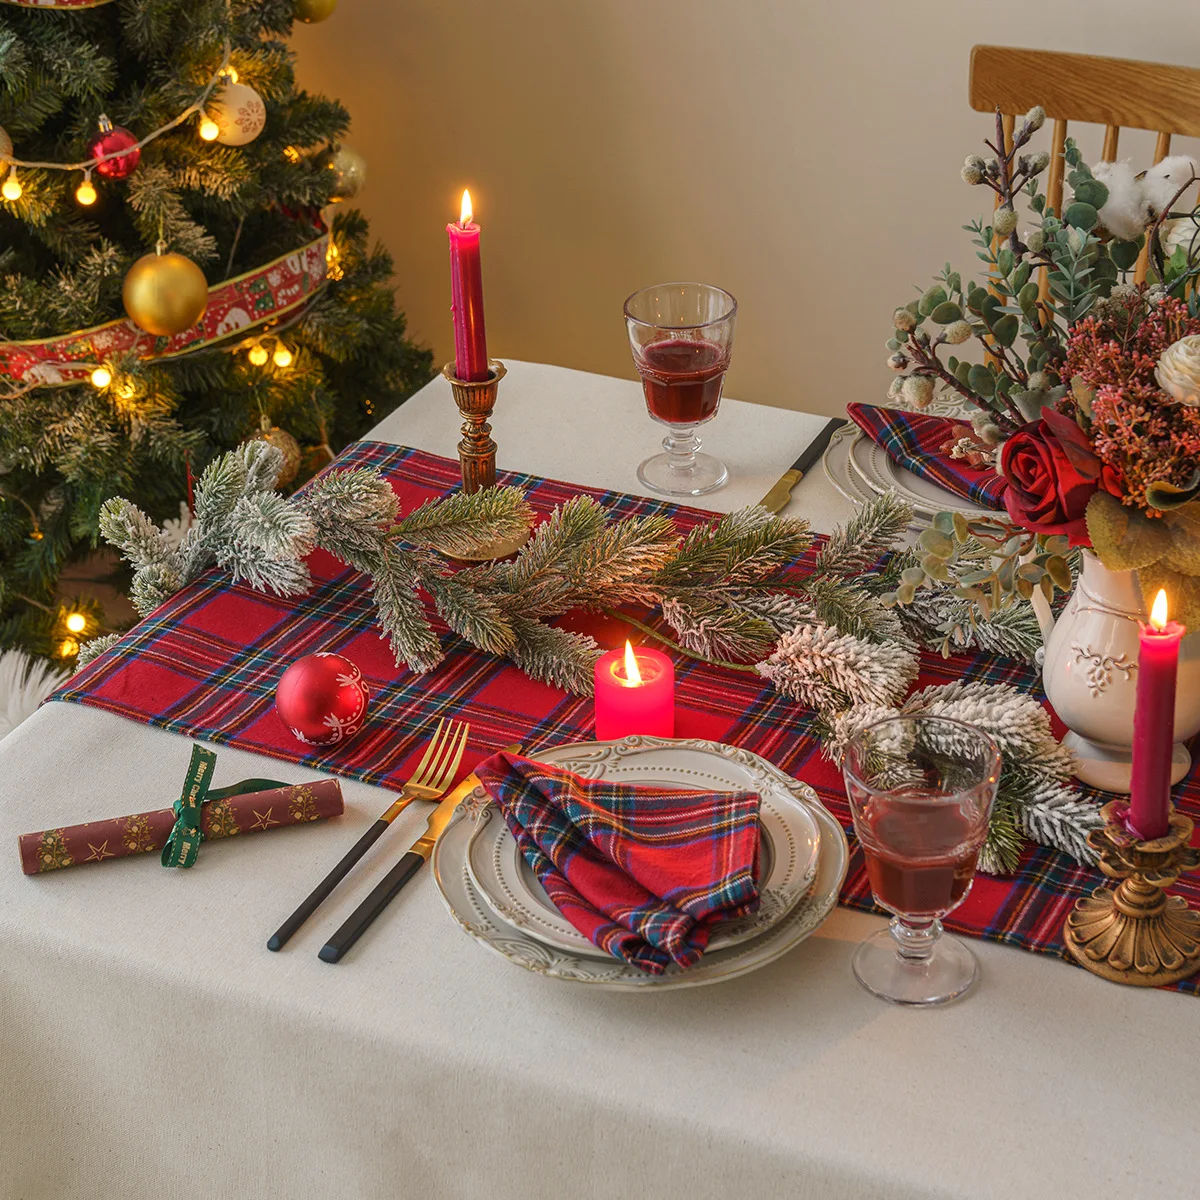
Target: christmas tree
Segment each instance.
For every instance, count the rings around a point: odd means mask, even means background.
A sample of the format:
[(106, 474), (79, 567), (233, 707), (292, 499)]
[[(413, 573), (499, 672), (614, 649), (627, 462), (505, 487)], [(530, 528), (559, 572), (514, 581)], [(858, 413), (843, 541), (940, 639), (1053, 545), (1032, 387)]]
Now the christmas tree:
[(406, 340), (404, 317), (394, 309), (389, 255), (369, 245), (367, 223), (358, 211), (337, 209), (327, 226), (325, 206), (355, 194), (363, 161), (341, 143), (350, 119), (339, 103), (297, 88), (286, 38), (295, 19), (319, 20), (333, 12), (334, 0), (7, 0), (0, 4), (0, 648), (16, 647), (70, 664), (80, 641), (108, 628), (102, 608), (87, 596), (61, 598), (60, 573), (97, 546), (99, 507), (114, 494), (128, 497), (157, 519), (177, 517), (192, 480), (218, 454), (255, 435), (273, 442), (286, 453), (281, 485), (298, 484), (390, 411), (431, 375), (431, 354)]

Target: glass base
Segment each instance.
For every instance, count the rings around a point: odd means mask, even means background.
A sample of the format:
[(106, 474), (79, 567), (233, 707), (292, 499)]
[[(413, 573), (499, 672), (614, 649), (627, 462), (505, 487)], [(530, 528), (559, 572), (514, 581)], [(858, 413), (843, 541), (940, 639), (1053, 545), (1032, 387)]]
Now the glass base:
[(724, 485), (728, 477), (727, 468), (719, 459), (704, 453), (696, 453), (687, 465), (681, 466), (680, 456), (662, 452), (649, 458), (638, 465), (637, 476), (640, 482), (652, 490), (670, 496), (697, 496), (713, 492)]
[(851, 960), (854, 973), (860, 984), (876, 996), (893, 1003), (905, 1005), (935, 1005), (949, 1002), (961, 996), (971, 988), (978, 976), (978, 963), (972, 952), (958, 939), (941, 933), (941, 922), (934, 921), (930, 932), (933, 936), (932, 945), (925, 957), (906, 957), (899, 952), (891, 927), (881, 930), (860, 944)]

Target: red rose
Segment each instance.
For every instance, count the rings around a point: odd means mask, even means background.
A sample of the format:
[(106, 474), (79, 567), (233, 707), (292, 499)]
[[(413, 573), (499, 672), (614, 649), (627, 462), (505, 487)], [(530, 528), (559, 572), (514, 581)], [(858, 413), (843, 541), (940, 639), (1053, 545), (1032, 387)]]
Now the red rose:
[(1083, 433), (1071, 418), (1046, 407), (1041, 420), (1026, 425), (1005, 442), (1001, 456), (1001, 472), (1010, 483), (1003, 496), (1010, 519), (1024, 528), (1044, 534), (1067, 535), (1072, 546), (1090, 546), (1085, 517), (1087, 504), (1100, 485), (1103, 467)]

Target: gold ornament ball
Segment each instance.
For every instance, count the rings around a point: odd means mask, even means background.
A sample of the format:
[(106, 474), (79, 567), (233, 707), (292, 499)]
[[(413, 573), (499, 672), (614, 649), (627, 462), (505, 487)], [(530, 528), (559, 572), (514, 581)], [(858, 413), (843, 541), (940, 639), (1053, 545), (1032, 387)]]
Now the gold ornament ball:
[(295, 15), (297, 19), (305, 23), (317, 23), (325, 20), (332, 15), (337, 6), (337, 0), (296, 0), (295, 7)]
[(218, 127), (216, 139), (220, 144), (231, 146), (242, 146), (252, 141), (262, 132), (266, 119), (266, 112), (263, 100), (253, 88), (243, 83), (228, 83), (209, 101), (207, 114)]
[(123, 300), (127, 314), (141, 329), (158, 336), (171, 336), (184, 331), (196, 323), (206, 310), (208, 298), (208, 285), (203, 272), (193, 261), (178, 253), (150, 253), (137, 260), (126, 275), (123, 288)]
[(299, 444), (293, 435), (285, 430), (269, 424), (269, 421), (264, 421), (264, 427), (249, 440), (261, 440), (279, 449), (283, 455), (283, 463), (275, 483), (276, 488), (286, 487), (296, 477), (301, 463), (302, 453)]
[(335, 175), (335, 186), (331, 199), (338, 201), (355, 197), (366, 183), (367, 166), (365, 158), (350, 146), (341, 145), (332, 158), (330, 166)]

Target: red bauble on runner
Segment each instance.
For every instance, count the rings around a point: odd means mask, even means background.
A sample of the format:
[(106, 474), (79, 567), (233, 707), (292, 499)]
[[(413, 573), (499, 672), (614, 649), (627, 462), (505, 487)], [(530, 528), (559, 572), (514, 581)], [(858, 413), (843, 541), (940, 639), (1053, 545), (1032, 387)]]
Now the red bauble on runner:
[(99, 120), (100, 134), (88, 145), (91, 157), (98, 158), (124, 150), (129, 152), (98, 162), (94, 169), (98, 175), (111, 179), (125, 179), (138, 165), (141, 151), (137, 146), (137, 137), (125, 128), (113, 125), (106, 116), (102, 115)]
[(276, 689), (276, 708), (282, 720), (296, 738), (305, 744), (325, 746), (347, 741), (359, 731), (366, 718), (369, 693), (358, 667), (345, 657), (334, 653), (322, 652), (302, 657), (286, 669)]

